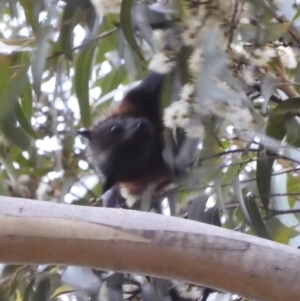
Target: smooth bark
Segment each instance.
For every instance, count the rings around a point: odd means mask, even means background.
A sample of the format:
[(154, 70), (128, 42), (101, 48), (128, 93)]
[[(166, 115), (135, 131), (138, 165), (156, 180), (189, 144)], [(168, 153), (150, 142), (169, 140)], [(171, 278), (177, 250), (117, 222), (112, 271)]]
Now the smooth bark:
[(63, 264), (86, 266), (124, 272), (131, 272), (175, 279), (228, 291), (250, 299), (266, 301), (300, 300), (300, 250), (259, 238), (185, 219), (129, 210), (100, 208), (67, 205), (5, 197), (0, 197), (0, 262), (8, 263)]

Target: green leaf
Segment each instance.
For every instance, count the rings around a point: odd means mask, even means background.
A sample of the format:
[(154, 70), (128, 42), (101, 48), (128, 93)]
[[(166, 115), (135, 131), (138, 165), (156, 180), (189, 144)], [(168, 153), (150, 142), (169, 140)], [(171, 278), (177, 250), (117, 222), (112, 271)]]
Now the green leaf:
[(123, 81), (127, 74), (125, 69), (123, 64), (120, 68), (116, 69), (114, 69), (103, 77), (97, 83), (101, 88), (101, 97), (102, 97), (113, 90), (117, 88), (122, 81)]
[(94, 41), (85, 46), (80, 53), (75, 67), (75, 91), (78, 99), (79, 107), (81, 115), (81, 120), (84, 126), (86, 127), (90, 126), (91, 122), (90, 110), (89, 99), (89, 82), (94, 54), (96, 47), (97, 43)]
[(10, 113), (6, 116), (5, 116), (1, 122), (1, 129), (7, 138), (14, 144), (20, 148), (24, 150), (28, 149), (30, 145), (30, 140), (22, 128), (16, 126), (16, 119), (13, 113)]
[(49, 301), (50, 299), (50, 280), (51, 279), (47, 278), (42, 280), (38, 283), (36, 290), (33, 295), (31, 301)]
[(287, 142), (292, 145), (296, 147), (300, 147), (300, 127), (299, 123), (295, 118), (294, 116), (287, 116), (285, 124), (287, 131)]
[(286, 126), (286, 121), (287, 113), (291, 113), (296, 114), (300, 109), (300, 98), (290, 98), (279, 104), (272, 112), (268, 119), (266, 134), (269, 136), (279, 140), (282, 140), (286, 134), (287, 131)]
[(19, 103), (16, 103), (14, 111), (15, 116), (21, 127), (27, 134), (33, 138), (38, 138), (36, 133), (33, 129), (30, 122), (29, 121), (26, 117)]
[(56, 288), (51, 297), (52, 300), (53, 298), (53, 300), (57, 298), (62, 295), (70, 293), (75, 291), (72, 287), (65, 285), (63, 285)]
[(6, 178), (2, 172), (0, 175), (0, 195), (5, 196), (10, 196), (10, 193), (9, 193), (5, 183), (6, 183)]
[(44, 3), (43, 1), (29, 0), (20, 0), (20, 2), (23, 7), (25, 14), (26, 18), (26, 22), (31, 26), (35, 33), (38, 28), (39, 22), (38, 17), (39, 19), (39, 14), (42, 10), (43, 9)]
[[(118, 38), (117, 31), (107, 36), (99, 41), (99, 46), (97, 50), (98, 50), (96, 56), (96, 63), (99, 64), (105, 61), (106, 59), (105, 54), (108, 52), (115, 50), (116, 46), (117, 44), (118, 46)], [(100, 34), (105, 34), (103, 33), (108, 32), (114, 29), (116, 29), (116, 27), (114, 19), (112, 15), (105, 15), (102, 23), (100, 27)]]
[[(1, 91), (5, 91), (9, 85), (11, 74), (12, 74), (10, 66), (10, 57), (8, 56), (1, 55), (0, 58), (0, 66), (1, 64), (0, 73), (0, 90), (2, 95), (4, 93)], [(1, 99), (3, 98), (1, 96), (0, 103), (2, 108), (3, 107), (3, 103), (4, 104)]]
[(274, 159), (271, 157), (275, 157), (274, 156), (264, 151), (262, 151), (258, 153), (257, 160), (256, 181), (259, 193), (265, 210), (268, 212), (268, 210), (270, 199), (271, 179), (273, 163), (274, 163)]
[(24, 301), (31, 301), (32, 296), (34, 291), (34, 287), (35, 279), (34, 276), (27, 286), (24, 293), (23, 300)]
[(188, 219), (194, 220), (197, 221), (203, 221), (204, 217), (205, 219), (205, 214), (206, 204), (209, 197), (209, 195), (200, 195), (193, 199), (189, 206), (188, 211)]
[[(26, 86), (27, 72), (29, 65), (29, 61), (27, 56), (25, 52), (25, 58), (26, 62), (14, 73), (12, 73), (11, 68), (8, 64), (8, 60), (4, 57), (0, 55), (0, 66), (1, 64), (0, 73), (0, 103), (1, 109), (0, 114), (0, 118), (5, 116), (10, 110), (12, 110), (18, 98), (21, 94)], [(23, 56), (23, 54), (20, 55)]]
[(300, 10), (298, 7), (297, 11), (294, 16), (291, 22), (293, 22), (299, 18), (300, 16)]
[(262, 219), (254, 198), (253, 196), (249, 196), (243, 197), (242, 189), (240, 183), (239, 177), (235, 176), (233, 179), (233, 187), (234, 193), (240, 205), (245, 221), (250, 228), (252, 229), (255, 234), (259, 236), (267, 239), (271, 239), (271, 238), (264, 223)]
[(21, 98), (21, 102), (20, 104), (22, 108), (22, 110), (28, 121), (29, 120), (30, 120), (32, 116), (33, 101), (32, 92), (32, 88), (28, 78), (28, 76), (26, 76), (25, 82), (25, 87), (20, 97)]
[(280, 23), (270, 24), (270, 23), (265, 26), (265, 27), (261, 32), (261, 37), (260, 39), (263, 44), (267, 43), (269, 41), (273, 41), (278, 39), (284, 35), (289, 29), (291, 25), (289, 22), (284, 22), (286, 23)]
[(144, 61), (144, 58), (140, 49), (134, 36), (134, 31), (131, 20), (131, 9), (134, 3), (134, 0), (123, 0), (121, 4), (120, 22), (124, 35), (125, 38), (130, 46), (142, 61)]
[(278, 218), (273, 218), (269, 220), (268, 220), (266, 225), (269, 232), (273, 238), (274, 241), (284, 244), (289, 244), (291, 238), (294, 237), (298, 236), (299, 234), (300, 233), (295, 230), (295, 227), (284, 227), (283, 225)]
[(241, 203), (241, 208), (244, 215), (248, 215), (248, 219), (250, 220), (251, 224), (252, 225), (249, 225), (252, 229), (254, 233), (260, 237), (267, 239), (272, 240), (272, 239), (264, 222), (259, 211), (257, 204), (255, 200), (255, 197), (251, 195), (244, 197), (244, 202), (243, 206)]
[[(224, 150), (221, 147), (219, 139), (215, 130), (216, 126), (216, 121), (206, 120), (204, 123), (206, 134), (204, 139), (202, 143), (203, 145), (200, 155), (200, 160), (203, 158), (209, 157)], [(210, 160), (205, 161), (207, 160), (202, 161), (202, 165), (209, 165), (221, 163), (221, 159), (217, 157)]]
[(63, 52), (67, 59), (71, 61), (73, 60), (72, 46), (73, 36), (73, 30), (75, 26), (76, 25), (74, 16), (75, 16), (77, 9), (76, 11), (77, 4), (76, 6), (76, 1), (67, 1), (63, 14), (62, 21), (62, 26), (60, 34), (60, 41), (62, 49)]
[(180, 19), (184, 16), (185, 9), (184, 4), (185, 3), (181, 0), (175, 0), (176, 7), (178, 11), (178, 15)]
[(232, 164), (230, 165), (225, 173), (222, 178), (221, 182), (221, 186), (226, 185), (222, 190), (224, 198), (227, 198), (229, 193), (231, 189), (231, 185), (227, 185), (230, 183), (232, 183), (233, 177), (236, 175), (241, 173), (246, 165), (246, 163), (240, 164), (241, 165), (237, 164), (242, 160), (236, 158), (232, 160)]
[(202, 195), (198, 196), (193, 200), (189, 206), (188, 213), (188, 219), (194, 220), (197, 221), (218, 226), (221, 226), (221, 223), (218, 209), (217, 207), (207, 208), (206, 205), (209, 195)]
[(192, 52), (190, 47), (188, 47), (184, 46), (180, 51), (178, 57), (178, 66), (180, 71), (180, 75), (182, 83), (183, 84), (185, 84), (191, 80), (191, 74), (188, 69), (188, 60), (190, 57)]
[(37, 39), (37, 48), (33, 57), (31, 69), (32, 69), (33, 84), (33, 88), (37, 97), (39, 98), (41, 93), (41, 88), (42, 78), (50, 45), (48, 40), (50, 39), (52, 30), (52, 26), (48, 25), (50, 26), (46, 26), (40, 30), (39, 35)]

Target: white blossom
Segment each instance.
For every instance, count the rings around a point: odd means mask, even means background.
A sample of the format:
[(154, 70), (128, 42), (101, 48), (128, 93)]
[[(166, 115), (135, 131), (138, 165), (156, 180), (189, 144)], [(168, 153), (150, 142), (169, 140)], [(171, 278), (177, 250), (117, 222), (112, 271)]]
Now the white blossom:
[(208, 108), (210, 112), (219, 117), (226, 119), (226, 120), (234, 125), (236, 129), (241, 131), (254, 129), (255, 122), (248, 108), (246, 107), (238, 106), (232, 103), (224, 102), (220, 101), (206, 100), (203, 104)]
[(169, 107), (165, 108), (164, 113), (163, 119), (165, 127), (174, 128), (179, 127), (184, 128), (188, 125), (190, 120), (189, 115), (189, 106), (187, 102), (183, 101), (174, 101)]
[(203, 290), (197, 286), (187, 284), (183, 282), (172, 280), (174, 287), (181, 297), (190, 299), (195, 300), (199, 300), (201, 299), (203, 294)]
[(278, 46), (276, 50), (277, 52), (277, 54), (280, 59), (282, 63), (286, 68), (293, 69), (297, 67), (297, 60), (296, 60), (294, 52), (292, 48), (288, 46), (289, 47), (282, 46)]
[(149, 64), (149, 70), (159, 73), (163, 74), (168, 73), (176, 66), (176, 63), (171, 55), (169, 55), (165, 52), (159, 52), (155, 54), (154, 55), (152, 59)]
[(182, 88), (180, 95), (180, 100), (189, 102), (194, 96), (194, 93), (195, 89), (194, 85), (193, 85), (189, 83), (185, 84)]
[[(230, 116), (231, 121), (237, 130), (244, 131), (253, 130), (255, 125), (255, 122), (248, 108), (239, 108), (239, 110), (232, 116)], [(228, 120), (230, 119), (228, 118), (227, 118)]]
[(254, 73), (251, 69), (246, 67), (247, 68), (243, 68), (241, 72), (242, 79), (246, 82), (245, 83), (251, 86), (255, 84), (256, 82)]
[(243, 16), (240, 20), (240, 23), (243, 24), (250, 24), (250, 20), (248, 18), (244, 17)]
[(120, 13), (121, 5), (122, 0), (91, 0), (91, 2), (94, 6), (98, 14), (103, 15), (109, 13), (113, 13), (118, 14)]
[(265, 66), (272, 58), (276, 57), (276, 53), (275, 49), (268, 46), (264, 47), (266, 48), (260, 49), (255, 49), (253, 53), (253, 56), (251, 57), (252, 63), (258, 66)]
[(249, 57), (249, 55), (244, 47), (244, 45), (242, 44), (236, 44), (232, 43), (230, 46), (233, 51), (240, 55), (245, 57)]
[(188, 65), (189, 69), (194, 76), (199, 74), (201, 70), (202, 64), (204, 59), (203, 56), (203, 52), (201, 48), (196, 48), (193, 52), (188, 60)]
[(187, 46), (193, 46), (196, 44), (199, 31), (200, 31), (201, 24), (198, 20), (191, 16), (187, 16), (187, 19), (185, 23), (185, 28), (182, 33), (182, 37), (183, 43)]

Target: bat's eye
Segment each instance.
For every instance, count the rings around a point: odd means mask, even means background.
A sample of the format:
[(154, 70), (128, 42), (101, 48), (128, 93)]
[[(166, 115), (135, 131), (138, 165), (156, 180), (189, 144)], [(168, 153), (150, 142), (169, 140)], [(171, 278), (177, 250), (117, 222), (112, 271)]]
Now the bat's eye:
[(110, 129), (111, 133), (115, 135), (117, 135), (121, 133), (122, 133), (123, 129), (121, 125), (113, 125)]

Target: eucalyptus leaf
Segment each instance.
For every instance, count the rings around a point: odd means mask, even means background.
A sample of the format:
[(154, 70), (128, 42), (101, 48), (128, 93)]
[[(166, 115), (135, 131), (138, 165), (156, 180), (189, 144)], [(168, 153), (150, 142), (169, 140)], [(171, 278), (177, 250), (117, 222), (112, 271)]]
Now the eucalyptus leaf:
[(271, 180), (273, 166), (274, 160), (271, 154), (265, 151), (262, 151), (258, 153), (257, 162), (256, 181), (259, 193), (265, 210), (268, 212), (268, 208), (270, 200)]
[(121, 7), (120, 20), (122, 29), (126, 40), (130, 46), (142, 61), (144, 61), (144, 58), (142, 53), (133, 34), (134, 32), (131, 19), (131, 9), (134, 3), (134, 0), (122, 0)]
[(295, 118), (294, 116), (287, 116), (285, 124), (287, 132), (287, 142), (292, 145), (296, 147), (300, 147), (300, 127), (299, 118)]
[(37, 284), (36, 289), (31, 299), (31, 301), (42, 301), (40, 300), (46, 301), (50, 301), (50, 279), (48, 278), (42, 280)]
[(29, 138), (23, 130), (22, 128), (16, 126), (16, 118), (11, 113), (6, 116), (6, 117), (2, 119), (1, 124), (1, 129), (5, 135), (9, 140), (20, 148), (24, 150), (28, 149), (30, 144), (30, 140)]
[(53, 28), (49, 25), (46, 26), (40, 29), (37, 40), (37, 48), (34, 54), (31, 66), (31, 69), (33, 81), (33, 88), (38, 99), (41, 95), (41, 87), (43, 75), (50, 46), (49, 41), (51, 38)]
[(60, 36), (60, 41), (62, 49), (63, 52), (67, 59), (72, 60), (73, 58), (72, 48), (73, 44), (73, 30), (76, 24), (76, 20), (75, 16), (77, 11), (77, 5), (76, 1), (67, 1), (65, 6), (63, 15), (62, 19), (63, 25), (61, 29)]
[(25, 115), (19, 103), (16, 103), (14, 110), (14, 112), (15, 116), (21, 127), (28, 135), (35, 139), (38, 137), (36, 133), (32, 127), (31, 124)]
[[(274, 209), (279, 211), (283, 211), (292, 209), (290, 204), (289, 201), (287, 193), (287, 175), (285, 174), (280, 174), (272, 177), (272, 189), (271, 191), (272, 195), (270, 205), (271, 209)], [(300, 232), (299, 219), (292, 213), (289, 214), (285, 214), (279, 215), (276, 217), (281, 223), (287, 227), (294, 227)]]
[(287, 117), (286, 114), (289, 113), (296, 114), (300, 109), (300, 98), (291, 98), (286, 100), (278, 105), (276, 107), (269, 116), (267, 125), (266, 134), (271, 137), (275, 138), (279, 140), (282, 140), (286, 134), (286, 126), (285, 122)]
[(96, 42), (91, 42), (85, 46), (81, 51), (78, 57), (75, 69), (75, 90), (78, 100), (82, 122), (85, 127), (89, 127), (91, 123), (90, 109), (89, 100), (89, 83), (92, 65), (94, 54), (96, 47)]
[(23, 7), (25, 14), (26, 18), (26, 22), (29, 24), (35, 33), (38, 29), (40, 24), (39, 23), (39, 15), (42, 10), (44, 6), (44, 5), (43, 1), (29, 0), (20, 0), (20, 3)]
[[(29, 66), (29, 62), (27, 54), (24, 54), (24, 62), (21, 66), (14, 74), (9, 70), (11, 70), (6, 60), (5, 64), (1, 65), (0, 76), (0, 104), (1, 106), (0, 119), (13, 109), (14, 106), (17, 102), (19, 96), (21, 95), (25, 88), (27, 83), (28, 83), (27, 72)], [(0, 59), (1, 62), (1, 56)]]

